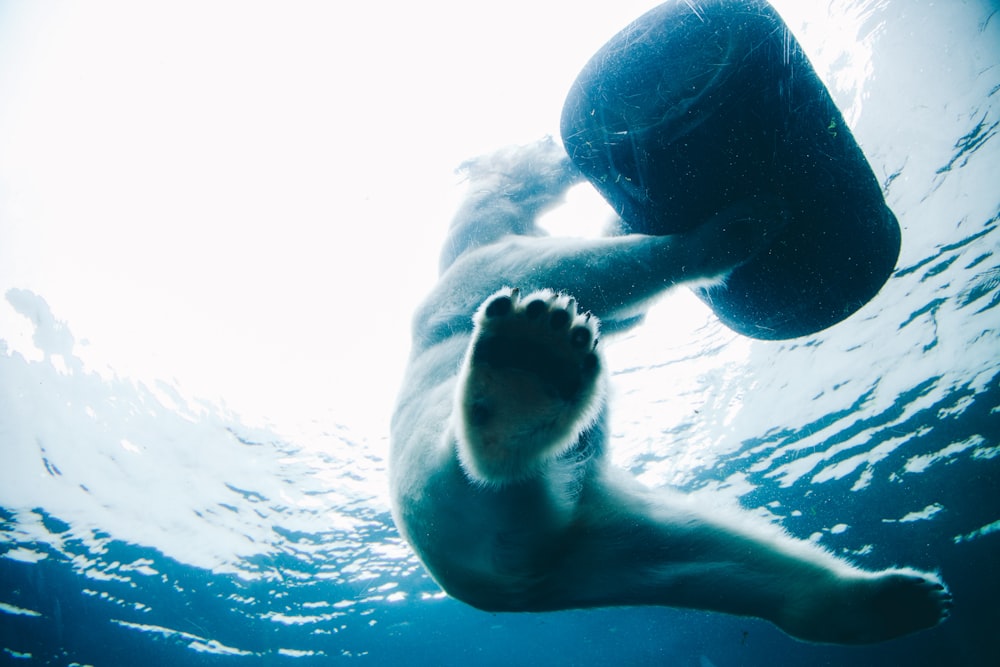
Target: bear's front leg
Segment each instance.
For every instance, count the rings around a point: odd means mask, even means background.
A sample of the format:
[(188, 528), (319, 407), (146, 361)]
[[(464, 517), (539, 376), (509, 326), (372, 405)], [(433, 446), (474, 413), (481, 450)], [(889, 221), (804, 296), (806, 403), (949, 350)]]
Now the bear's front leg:
[(604, 399), (601, 363), (596, 350), (598, 323), (596, 317), (578, 312), (574, 298), (543, 289), (523, 297), (517, 289), (504, 288), (487, 299), (475, 314), (473, 336), (459, 375), (456, 400), (458, 456), (467, 474), (477, 482), (497, 485), (524, 480), (543, 471), (545, 464), (574, 444), (582, 431), (593, 423)]

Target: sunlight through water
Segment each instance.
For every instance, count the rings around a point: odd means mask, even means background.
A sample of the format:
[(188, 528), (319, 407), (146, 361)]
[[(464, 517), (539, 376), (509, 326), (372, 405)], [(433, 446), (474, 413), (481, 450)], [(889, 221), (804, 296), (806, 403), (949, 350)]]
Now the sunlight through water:
[[(868, 159), (903, 230), (903, 246), (894, 274), (873, 301), (830, 330), (783, 342), (749, 340), (729, 330), (689, 291), (666, 295), (642, 326), (606, 346), (612, 386), (612, 459), (651, 486), (674, 485), (708, 503), (736, 502), (870, 569), (904, 563), (940, 572), (955, 594), (955, 615), (940, 629), (856, 651), (794, 642), (763, 622), (671, 609), (615, 609), (535, 615), (485, 614), (447, 598), (425, 572), (393, 527), (387, 496), (388, 420), (407, 356), (410, 315), (435, 279), (439, 246), (464, 187), (454, 168), (473, 155), (557, 133), (561, 103), (584, 61), (619, 28), (657, 3), (633, 0), (604, 7), (518, 1), (494, 5), (438, 0), (345, 8), (342, 3), (0, 3), (0, 650), (4, 664), (658, 664), (681, 665), (834, 664), (997, 665), (1000, 525), (1000, 166), (1000, 7), (990, 0), (773, 0), (827, 86)], [(599, 234), (611, 211), (592, 191), (579, 187), (545, 223), (553, 235)]]

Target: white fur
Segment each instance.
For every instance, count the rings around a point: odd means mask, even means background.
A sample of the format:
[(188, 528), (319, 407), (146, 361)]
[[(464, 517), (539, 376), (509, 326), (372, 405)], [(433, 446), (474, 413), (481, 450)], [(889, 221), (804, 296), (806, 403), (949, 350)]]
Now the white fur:
[(776, 223), (753, 219), (746, 206), (731, 214), (724, 210), (689, 234), (666, 237), (631, 235), (591, 240), (545, 238), (533, 222), (578, 179), (561, 150), (550, 141), (472, 161), (470, 195), (456, 218), (442, 257), (441, 281), (415, 316), (413, 353), (393, 419), (390, 474), (394, 519), (437, 582), (450, 594), (484, 610), (533, 611), (616, 605), (673, 605), (765, 618), (799, 639), (847, 644), (879, 641), (934, 626), (947, 616), (951, 598), (937, 575), (906, 569), (866, 572), (743, 511), (703, 509), (677, 493), (649, 490), (606, 462), (606, 374), (597, 349), (597, 317), (610, 332), (633, 325), (651, 300), (675, 283), (719, 279), (766, 245), (766, 234)]

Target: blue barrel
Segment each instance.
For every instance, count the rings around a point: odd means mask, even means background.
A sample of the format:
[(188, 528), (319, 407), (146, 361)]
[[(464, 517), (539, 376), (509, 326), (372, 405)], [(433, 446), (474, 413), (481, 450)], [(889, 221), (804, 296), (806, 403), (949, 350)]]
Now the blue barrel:
[(741, 334), (762, 339), (785, 339), (811, 334), (843, 320), (871, 300), (893, 271), (900, 247), (900, 228), (870, 167), (826, 89), (781, 17), (764, 0), (674, 0), (658, 6), (622, 30), (594, 55), (581, 72), (566, 99), (561, 120), (562, 141), (572, 160), (625, 221), (625, 231), (660, 235), (688, 231), (725, 209), (748, 210), (760, 218), (779, 211), (790, 221), (768, 249), (734, 271), (724, 285), (694, 290), (725, 324)]

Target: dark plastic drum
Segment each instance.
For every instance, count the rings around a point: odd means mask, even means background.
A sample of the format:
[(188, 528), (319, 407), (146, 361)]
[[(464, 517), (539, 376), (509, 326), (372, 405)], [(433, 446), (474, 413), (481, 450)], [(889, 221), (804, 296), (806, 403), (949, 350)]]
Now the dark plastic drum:
[(561, 137), (573, 161), (625, 221), (625, 231), (660, 235), (688, 231), (723, 210), (751, 211), (751, 219), (781, 214), (790, 221), (767, 250), (735, 270), (724, 285), (695, 290), (725, 324), (741, 334), (762, 339), (786, 339), (817, 332), (848, 317), (873, 297), (891, 274), (900, 250), (899, 224), (885, 203), (879, 183), (822, 82), (777, 12), (762, 0), (677, 0), (660, 5), (622, 30), (588, 62), (571, 89), (563, 109)]

